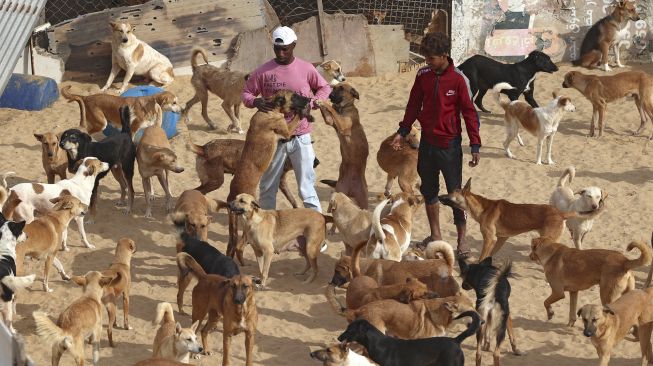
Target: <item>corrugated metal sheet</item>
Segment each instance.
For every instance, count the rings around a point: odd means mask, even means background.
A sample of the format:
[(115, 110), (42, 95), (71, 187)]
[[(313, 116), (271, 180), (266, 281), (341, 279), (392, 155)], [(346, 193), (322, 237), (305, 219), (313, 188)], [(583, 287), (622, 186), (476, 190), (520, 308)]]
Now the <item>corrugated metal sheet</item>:
[(0, 95), (7, 83), (21, 52), (26, 45), (38, 19), (40, 13), (45, 5), (46, 0), (0, 0)]

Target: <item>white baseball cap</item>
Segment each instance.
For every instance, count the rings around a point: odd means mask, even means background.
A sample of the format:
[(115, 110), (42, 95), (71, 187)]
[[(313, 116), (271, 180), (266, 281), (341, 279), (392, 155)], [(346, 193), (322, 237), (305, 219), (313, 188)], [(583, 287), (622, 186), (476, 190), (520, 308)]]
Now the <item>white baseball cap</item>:
[(286, 26), (282, 26), (276, 28), (272, 33), (273, 44), (276, 46), (284, 46), (289, 45), (297, 41), (297, 37), (294, 31), (290, 28)]

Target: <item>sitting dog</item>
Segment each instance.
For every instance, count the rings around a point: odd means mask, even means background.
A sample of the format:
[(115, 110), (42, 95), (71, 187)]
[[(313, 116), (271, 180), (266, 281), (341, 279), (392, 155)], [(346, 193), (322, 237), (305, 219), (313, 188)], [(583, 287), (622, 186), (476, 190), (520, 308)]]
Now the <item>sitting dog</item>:
[[(575, 168), (572, 166), (566, 168), (549, 200), (549, 204), (555, 207), (561, 211), (571, 211), (579, 213), (594, 213), (595, 211), (604, 209), (604, 200), (609, 196), (601, 188), (594, 186), (588, 186), (575, 193), (569, 186), (572, 182), (575, 176)], [(594, 218), (584, 218), (574, 217), (566, 220), (566, 225), (570, 232), (574, 242), (576, 249), (581, 249), (582, 241), (587, 233), (592, 229)], [(578, 197), (574, 197), (577, 193)]]
[(313, 271), (303, 283), (311, 283), (318, 274), (317, 259), (321, 246), (325, 239), (327, 218), (313, 209), (303, 208), (280, 210), (262, 210), (252, 195), (244, 193), (238, 195), (229, 205), (231, 211), (243, 217), (244, 221), (244, 232), (254, 250), (258, 262), (261, 275), (261, 287), (265, 287), (273, 254), (277, 248), (301, 236), (306, 238), (300, 244), (300, 251), (306, 260), (305, 268), (296, 275), (305, 275), (309, 270)]
[(85, 96), (70, 93), (70, 85), (61, 89), (61, 95), (70, 102), (76, 101), (80, 108), (80, 127), (86, 131), (89, 135), (95, 135), (101, 132), (110, 124), (118, 129), (122, 129), (122, 121), (119, 110), (122, 106), (129, 106), (132, 116), (130, 120), (130, 133), (132, 137), (139, 130), (153, 125), (156, 121), (156, 113), (155, 106), (158, 104), (163, 111), (181, 112), (181, 108), (177, 101), (177, 97), (171, 92), (165, 91), (149, 96), (129, 97), (125, 97), (102, 93)]
[(480, 326), (481, 321), (479, 315), (473, 311), (468, 311), (460, 314), (455, 318), (471, 317), (472, 321), (466, 330), (455, 338), (441, 337), (428, 338), (424, 339), (402, 340), (386, 336), (366, 320), (362, 319), (350, 323), (345, 331), (337, 338), (341, 342), (358, 342), (366, 348), (371, 359), (380, 365), (387, 366), (420, 366), (427, 365), (450, 366), (464, 366), (464, 353), (459, 345), (468, 337), (476, 333)]
[[(226, 131), (240, 134), (244, 133), (241, 126), (240, 117), (241, 94), (248, 76), (249, 75), (241, 72), (227, 70), (223, 68), (219, 68), (209, 64), (206, 51), (199, 47), (192, 49), (191, 60), (191, 65), (193, 74), (190, 82), (195, 90), (195, 95), (185, 104), (184, 113), (186, 113), (199, 101), (202, 107), (202, 115), (206, 123), (213, 129), (218, 128), (208, 115), (208, 97), (210, 92), (218, 96), (223, 100), (222, 107), (231, 121)], [(205, 64), (201, 65), (197, 65), (197, 56), (202, 54)]]
[(381, 144), (377, 153), (377, 163), (382, 170), (387, 173), (387, 181), (384, 192), (386, 197), (391, 196), (391, 189), (395, 178), (398, 178), (398, 183), (402, 192), (410, 195), (414, 194), (413, 188), (415, 185), (418, 177), (417, 170), (417, 163), (418, 151), (420, 140), (420, 130), (413, 125), (410, 132), (405, 139), (401, 139), (401, 149), (395, 150), (391, 145), (396, 133), (386, 138)]
[(254, 297), (254, 287), (251, 277), (243, 275), (237, 275), (229, 279), (217, 275), (207, 274), (191, 256), (185, 253), (177, 253), (177, 261), (179, 268), (191, 273), (198, 278), (198, 283), (193, 290), (193, 301), (192, 322), (200, 321), (209, 315), (207, 323), (201, 330), (202, 342), (205, 356), (211, 354), (208, 342), (208, 332), (216, 327), (221, 317), (223, 321), (223, 366), (228, 366), (230, 362), (230, 347), (231, 337), (241, 332), (245, 332), (246, 360), (246, 366), (253, 366), (252, 358), (258, 315)]
[(525, 100), (534, 108), (539, 107), (533, 96), (534, 94), (534, 83), (537, 72), (541, 72), (552, 73), (558, 71), (558, 67), (553, 63), (548, 55), (540, 51), (536, 50), (529, 53), (528, 57), (520, 62), (513, 64), (504, 64), (482, 55), (474, 55), (457, 67), (468, 78), (472, 96), (475, 96), (474, 102), (479, 109), (484, 112), (491, 113), (483, 107), (482, 100), (487, 91), (493, 88), (497, 83), (506, 82), (515, 88), (513, 89), (501, 91), (505, 94), (513, 101), (517, 100), (521, 94), (524, 94)]
[(599, 365), (605, 366), (609, 364), (612, 349), (623, 339), (633, 326), (638, 326), (638, 333), (639, 341), (642, 352), (642, 366), (653, 362), (653, 355), (650, 342), (651, 334), (653, 327), (653, 288), (647, 288), (643, 290), (634, 290), (630, 291), (611, 303), (603, 306), (591, 304), (584, 305), (576, 314), (582, 318), (584, 326), (583, 335), (590, 337), (599, 357)]
[[(60, 145), (68, 154), (68, 168), (71, 172), (76, 162), (87, 157), (95, 157), (104, 162), (108, 163), (113, 175), (120, 185), (121, 193), (120, 204), (124, 204), (128, 193), (129, 197), (124, 214), (130, 213), (133, 204), (134, 194), (133, 184), (134, 164), (136, 156), (136, 147), (132, 141), (130, 133), (130, 125), (131, 113), (129, 107), (124, 106), (120, 108), (122, 127), (121, 134), (112, 135), (99, 142), (93, 142), (91, 136), (77, 129), (68, 129), (61, 135)], [(90, 213), (95, 217), (95, 212), (99, 182), (108, 173), (104, 171), (96, 177), (90, 202)]]
[(332, 86), (336, 86), (338, 83), (347, 81), (344, 75), (342, 72), (340, 64), (334, 60), (328, 60), (316, 66), (316, 68), (320, 75)]
[(573, 326), (576, 320), (576, 305), (579, 291), (588, 289), (595, 285), (599, 285), (601, 304), (609, 304), (635, 288), (635, 279), (631, 270), (651, 263), (653, 256), (653, 250), (642, 242), (634, 241), (627, 246), (627, 251), (637, 248), (641, 253), (639, 258), (629, 259), (621, 253), (613, 250), (595, 249), (581, 250), (539, 238), (534, 238), (532, 242), (530, 258), (543, 266), (546, 279), (551, 287), (552, 293), (544, 302), (548, 319), (551, 320), (554, 314), (552, 304), (564, 298), (567, 291), (570, 295), (570, 305), (568, 326)]
[(152, 323), (157, 326), (163, 319), (163, 322), (156, 332), (153, 344), (153, 357), (158, 357), (165, 358), (181, 362), (188, 363), (190, 359), (190, 353), (198, 354), (204, 350), (197, 340), (196, 331), (199, 325), (199, 321), (194, 322), (190, 328), (182, 328), (179, 322), (175, 322), (172, 306), (166, 302), (162, 302), (157, 305), (155, 318)]
[(116, 247), (114, 260), (107, 270), (102, 272), (103, 275), (115, 278), (110, 284), (104, 287), (104, 292), (102, 298), (102, 302), (106, 307), (108, 315), (108, 324), (107, 328), (109, 343), (111, 347), (115, 347), (112, 335), (112, 328), (117, 327), (116, 320), (116, 315), (117, 311), (116, 304), (118, 298), (122, 295), (123, 303), (124, 329), (129, 330), (133, 329), (129, 324), (129, 296), (131, 288), (131, 280), (130, 265), (132, 256), (136, 249), (135, 243), (132, 239), (126, 238), (121, 238), (118, 242)]
[[(570, 71), (565, 75), (562, 88), (574, 88), (592, 103), (593, 111), (589, 137), (595, 137), (595, 125), (598, 118), (599, 138), (603, 133), (605, 112), (609, 103), (623, 98), (632, 96), (640, 116), (640, 127), (632, 134), (636, 136), (644, 131), (647, 118), (653, 123), (653, 76), (641, 71), (629, 71), (607, 76), (587, 75), (577, 71)], [(653, 131), (649, 139), (653, 138)]]
[(474, 289), (476, 294), (476, 309), (484, 323), (477, 336), (476, 365), (480, 366), (482, 357), (481, 348), (482, 343), (485, 351), (489, 350), (491, 336), (497, 340), (493, 354), (493, 365), (500, 366), (500, 358), (501, 346), (505, 338), (507, 329), (513, 354), (521, 356), (521, 352), (517, 349), (509, 306), (509, 299), (511, 288), (508, 278), (511, 274), (511, 262), (506, 263), (500, 269), (492, 265), (492, 257), (488, 257), (478, 264), (467, 264), (464, 259), (459, 259), (459, 266), (463, 280), (462, 287), (466, 290)]
[(203, 241), (208, 240), (208, 226), (212, 219), (208, 212), (217, 212), (220, 207), (217, 201), (207, 197), (197, 190), (186, 190), (180, 195), (172, 212), (169, 216), (173, 223), (180, 231), (184, 231), (193, 237)]
[(144, 75), (148, 78), (156, 82), (165, 86), (173, 82), (174, 78), (173, 67), (168, 58), (135, 36), (133, 27), (128, 23), (110, 22), (112, 38), (111, 46), (112, 50), (112, 66), (110, 74), (106, 83), (101, 90), (105, 91), (111, 86), (115, 78), (121, 70), (125, 70), (125, 76), (121, 87), (118, 93), (123, 93), (126, 89), (133, 75)]
[(16, 261), (17, 258), (16, 249), (17, 244), (25, 240), (27, 235), (23, 232), (25, 225), (25, 221), (19, 222), (9, 221), (0, 213), (0, 312), (1, 320), (12, 333), (16, 333), (13, 327), (13, 315), (16, 311), (15, 292), (32, 284), (36, 275), (32, 275), (21, 277), (16, 277), (17, 270)]
[(99, 360), (100, 340), (102, 328), (102, 310), (101, 299), (104, 287), (110, 284), (116, 278), (103, 276), (100, 272), (90, 271), (84, 276), (73, 276), (72, 278), (75, 283), (83, 287), (83, 295), (74, 301), (62, 311), (55, 324), (44, 312), (34, 312), (33, 316), (36, 323), (36, 332), (45, 342), (44, 346), (50, 346), (52, 350), (52, 366), (58, 366), (63, 352), (70, 351), (77, 365), (84, 365), (84, 345), (88, 339), (93, 348), (93, 365), (97, 366)]
[(178, 165), (177, 156), (172, 149), (167, 137), (166, 133), (161, 127), (163, 119), (163, 113), (157, 104), (156, 107), (158, 116), (156, 124), (145, 129), (136, 150), (136, 159), (138, 162), (138, 167), (142, 180), (146, 204), (145, 218), (151, 217), (151, 202), (154, 198), (152, 194), (153, 190), (151, 183), (151, 177), (156, 176), (165, 193), (166, 199), (166, 212), (170, 213), (173, 207), (172, 196), (170, 192), (168, 179), (169, 171), (180, 173), (184, 171), (184, 168)]
[(327, 212), (331, 214), (334, 222), (331, 229), (332, 234), (336, 227), (342, 236), (342, 240), (345, 245), (345, 250), (347, 255), (351, 255), (357, 243), (369, 240), (371, 227), (371, 216), (369, 211), (360, 208), (353, 200), (343, 193), (339, 192), (334, 192), (331, 196)]
[(357, 343), (342, 342), (326, 348), (311, 352), (309, 357), (323, 362), (322, 366), (373, 366), (378, 365), (366, 357), (351, 349), (350, 347)]
[(66, 179), (67, 160), (65, 151), (59, 147), (59, 135), (52, 132), (47, 132), (42, 134), (34, 134), (34, 137), (41, 143), (42, 153), (42, 162), (46, 175), (48, 183), (51, 184), (55, 182), (55, 175), (59, 176), (60, 180)]
[(560, 122), (565, 112), (571, 112), (575, 111), (575, 106), (571, 103), (571, 99), (563, 96), (558, 96), (554, 91), (552, 95), (554, 99), (545, 106), (534, 108), (527, 103), (517, 100), (510, 102), (501, 101), (499, 91), (513, 88), (508, 83), (500, 83), (494, 86), (497, 103), (504, 109), (505, 113), (504, 117), (506, 129), (506, 138), (503, 144), (506, 155), (510, 158), (514, 158), (509, 147), (510, 143), (517, 137), (519, 144), (525, 146), (519, 134), (520, 126), (538, 138), (536, 158), (536, 164), (541, 166), (543, 144), (547, 139), (547, 158), (546, 163), (550, 165), (554, 164), (552, 157), (552, 149), (553, 139), (557, 131)]
[[(63, 193), (67, 193), (77, 198), (86, 206), (90, 205), (97, 177), (109, 171), (109, 165), (94, 157), (85, 157), (79, 165), (73, 177), (52, 184), (30, 183), (22, 183), (14, 185), (9, 192), (9, 196), (3, 207), (3, 213), (7, 218), (12, 216), (16, 220), (23, 220), (29, 223), (34, 220), (36, 212), (46, 212), (55, 206), (50, 200), (57, 198)], [(84, 218), (78, 215), (75, 219), (84, 245), (88, 248), (95, 248), (88, 241), (84, 227)], [(67, 231), (64, 231), (62, 239), (63, 250), (67, 251)]]

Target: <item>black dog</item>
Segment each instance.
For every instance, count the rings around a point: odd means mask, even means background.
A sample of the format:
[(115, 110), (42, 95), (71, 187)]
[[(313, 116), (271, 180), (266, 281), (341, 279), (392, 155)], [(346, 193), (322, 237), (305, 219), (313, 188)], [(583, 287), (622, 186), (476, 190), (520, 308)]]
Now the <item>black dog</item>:
[(523, 92), (526, 101), (534, 108), (539, 107), (533, 96), (534, 90), (534, 81), (536, 73), (541, 71), (549, 73), (558, 71), (558, 67), (552, 62), (549, 56), (540, 51), (532, 51), (526, 59), (514, 64), (505, 64), (481, 55), (472, 56), (460, 65), (458, 67), (469, 80), (472, 96), (476, 96), (474, 102), (479, 109), (484, 112), (491, 113), (483, 107), (482, 100), (487, 91), (500, 82), (506, 82), (515, 88), (513, 89), (501, 91), (509, 97), (511, 101), (517, 100)]
[(489, 350), (491, 333), (495, 331), (496, 343), (493, 356), (495, 365), (499, 364), (500, 348), (505, 338), (506, 329), (508, 333), (514, 355), (520, 355), (515, 342), (509, 307), (509, 298), (511, 290), (508, 278), (511, 274), (511, 263), (507, 262), (501, 269), (492, 265), (492, 257), (489, 257), (477, 264), (467, 264), (463, 258), (458, 260), (463, 281), (462, 286), (465, 290), (475, 289), (476, 294), (476, 309), (485, 323), (485, 335), (480, 329), (477, 333), (477, 344), (476, 365), (481, 364), (481, 343), (484, 350)]
[(385, 335), (364, 319), (359, 319), (349, 324), (346, 330), (338, 337), (338, 341), (356, 342), (364, 346), (367, 350), (370, 358), (379, 365), (388, 366), (464, 366), (464, 355), (460, 346), (461, 342), (478, 331), (481, 323), (480, 317), (475, 311), (469, 311), (461, 314), (455, 318), (471, 317), (472, 321), (466, 330), (455, 338), (443, 337), (438, 337), (409, 340), (396, 339)]
[[(131, 213), (134, 197), (133, 179), (136, 154), (136, 147), (131, 138), (130, 125), (131, 114), (128, 106), (122, 106), (120, 110), (122, 128), (120, 134), (110, 136), (99, 142), (93, 142), (91, 136), (77, 129), (69, 129), (63, 132), (59, 144), (67, 153), (69, 172), (74, 172), (76, 163), (87, 157), (96, 157), (101, 161), (109, 164), (112, 173), (120, 185), (121, 189), (121, 204), (125, 204), (126, 193), (130, 194), (125, 213)], [(94, 215), (99, 182), (108, 172), (103, 172), (97, 175), (90, 202), (90, 213)]]

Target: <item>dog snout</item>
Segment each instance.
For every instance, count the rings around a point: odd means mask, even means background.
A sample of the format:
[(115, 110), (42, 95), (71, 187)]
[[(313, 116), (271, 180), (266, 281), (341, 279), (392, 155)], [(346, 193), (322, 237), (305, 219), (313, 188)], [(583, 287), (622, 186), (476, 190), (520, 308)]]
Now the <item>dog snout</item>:
[(594, 331), (588, 329), (584, 329), (583, 334), (584, 336), (588, 337), (592, 337), (594, 335)]
[(127, 43), (128, 42), (128, 38), (124, 37), (122, 39), (122, 43)]
[(53, 155), (54, 154), (50, 151), (48, 151), (47, 154), (48, 157), (52, 157)]
[(246, 296), (245, 291), (238, 289), (234, 295), (234, 303), (238, 305), (243, 305), (246, 300)]
[(592, 209), (596, 210), (599, 206), (598, 204), (594, 203), (591, 205)]

